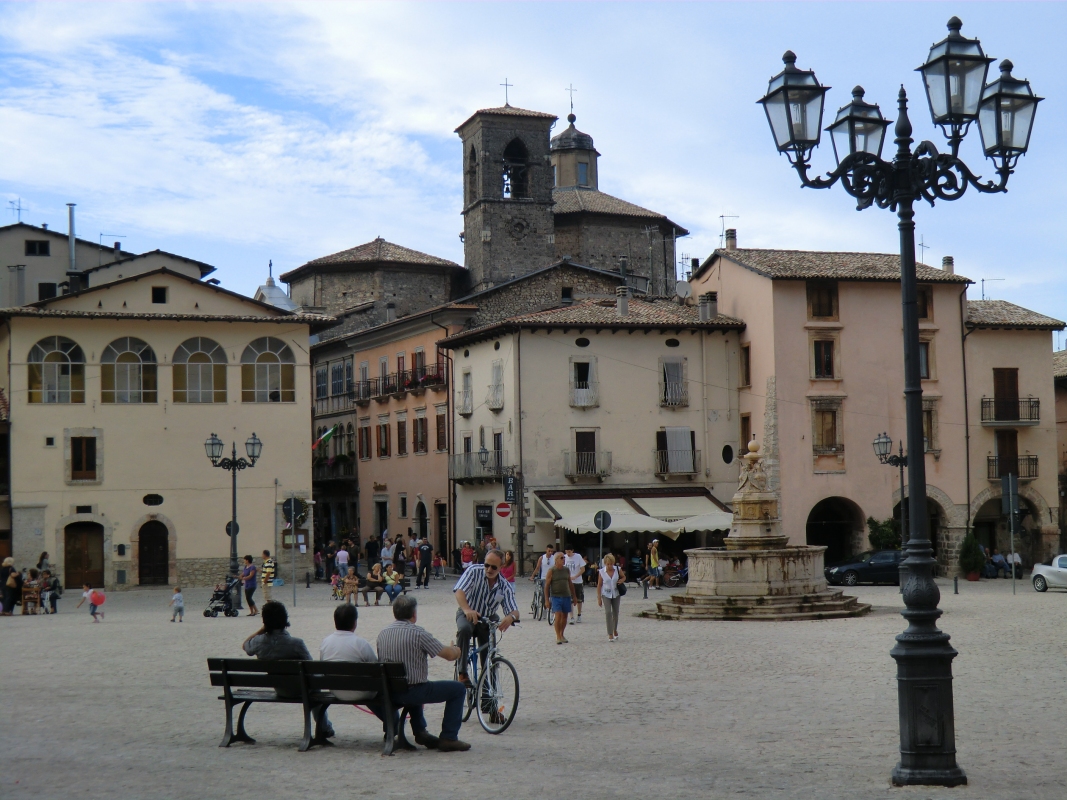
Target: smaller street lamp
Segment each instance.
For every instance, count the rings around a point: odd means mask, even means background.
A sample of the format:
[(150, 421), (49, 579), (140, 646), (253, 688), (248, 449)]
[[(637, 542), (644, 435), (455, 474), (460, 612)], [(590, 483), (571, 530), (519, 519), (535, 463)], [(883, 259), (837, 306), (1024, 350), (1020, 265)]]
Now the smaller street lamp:
[[(906, 536), (906, 505), (904, 491), (904, 469), (907, 465), (907, 457), (903, 452), (902, 441), (899, 445), (899, 451), (897, 455), (892, 454), (892, 439), (884, 431), (875, 438), (873, 446), (880, 463), (897, 467), (899, 471), (900, 489), (900, 525), (902, 544), (907, 541)], [(903, 577), (905, 567), (901, 564), (901, 576)]]
[(489, 452), (485, 446), (483, 445), (479, 451), (478, 455), (480, 463), (484, 471), (487, 466), (489, 459)]
[[(229, 527), (230, 543), (230, 576), (236, 578), (238, 574), (237, 537), (238, 533), (237, 514), (237, 471), (254, 467), (262, 452), (263, 442), (253, 433), (245, 443), (247, 459), (237, 457), (236, 442), (232, 443), (232, 458), (222, 458), (225, 443), (213, 432), (204, 443), (205, 451), (213, 467), (221, 468), (231, 472), (232, 478), (232, 513)], [(238, 588), (236, 595), (234, 608), (241, 609), (240, 592)]]
[(960, 32), (963, 23), (954, 15), (947, 23), (949, 35), (931, 47), (926, 63), (915, 70), (922, 73), (933, 122), (940, 127), (949, 140), (954, 157), (971, 122), (976, 119), (989, 65), (994, 59), (985, 55), (979, 40), (966, 38)]
[(767, 94), (758, 102), (763, 105), (779, 151), (785, 153), (792, 163), (805, 162), (810, 151), (819, 144), (824, 98), (825, 93), (832, 87), (820, 86), (812, 70), (800, 70), (795, 64), (797, 57), (792, 51), (786, 51), (783, 56), (784, 70), (770, 80)]
[(839, 164), (850, 155), (865, 153), (877, 158), (881, 155), (886, 129), (892, 122), (884, 119), (877, 104), (870, 104), (863, 101), (864, 89), (857, 85), (853, 90), (853, 101), (838, 110), (835, 121), (825, 129), (830, 133), (836, 159)]
[(1006, 59), (1000, 63), (1001, 75), (997, 80), (986, 86), (983, 92), (978, 114), (979, 131), (982, 141), (984, 153), (995, 161), (1000, 160), (1011, 167), (1027, 149), (1037, 105), (1043, 98), (1035, 96), (1028, 81), (1015, 79), (1011, 74), (1013, 63)]

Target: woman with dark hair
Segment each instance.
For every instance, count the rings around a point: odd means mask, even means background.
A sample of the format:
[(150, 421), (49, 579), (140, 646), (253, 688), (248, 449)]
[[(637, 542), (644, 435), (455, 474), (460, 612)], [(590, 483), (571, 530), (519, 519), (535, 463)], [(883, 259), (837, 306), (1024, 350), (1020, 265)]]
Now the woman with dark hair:
[(11, 616), (16, 596), (21, 596), (20, 573), (14, 568), (14, 561), (13, 557), (6, 557), (0, 569), (0, 591), (2, 591), (2, 609), (0, 615)]
[(249, 608), (249, 614), (246, 616), (256, 616), (259, 612), (253, 598), (257, 583), (257, 569), (253, 562), (253, 557), (249, 555), (244, 556), (245, 566), (241, 574), (244, 585), (245, 598)]
[(509, 550), (504, 553), (504, 561), (500, 573), (503, 578), (513, 585), (515, 581), (516, 565), (513, 552)]
[(52, 571), (54, 568), (49, 559), (49, 553), (46, 551), (41, 553), (36, 567), (39, 573), (43, 573), (45, 571)]
[(290, 636), (287, 630), (289, 623), (286, 607), (280, 602), (272, 601), (264, 604), (262, 611), (262, 627), (242, 642), (242, 647), (246, 654), (265, 660), (311, 660), (311, 656), (303, 640)]

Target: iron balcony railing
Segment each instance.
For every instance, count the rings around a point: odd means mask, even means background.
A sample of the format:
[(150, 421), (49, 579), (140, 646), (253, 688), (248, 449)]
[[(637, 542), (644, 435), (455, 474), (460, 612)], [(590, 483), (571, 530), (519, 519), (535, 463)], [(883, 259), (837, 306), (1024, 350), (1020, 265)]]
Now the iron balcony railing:
[(987, 456), (987, 476), (989, 480), (997, 480), (1005, 475), (1014, 474), (1020, 479), (1035, 479), (1039, 477), (1038, 466), (1038, 455), (1024, 455), (1023, 456), (1011, 457)]
[(687, 384), (683, 381), (660, 381), (659, 388), (660, 405), (666, 407), (683, 407), (689, 405), (688, 391)]
[(594, 381), (571, 381), (570, 386), (570, 406), (578, 408), (588, 408), (598, 406), (599, 400), (598, 383)]
[(504, 408), (504, 387), (502, 383), (500, 384), (489, 384), (486, 398), (486, 406), (491, 410), (498, 411)]
[(461, 415), (468, 416), (473, 413), (473, 395), (472, 391), (468, 389), (464, 389), (456, 392), (456, 412)]
[(1036, 398), (996, 398), (982, 397), (981, 419), (982, 423), (1036, 423), (1040, 421), (1040, 400)]
[(325, 462), (313, 464), (313, 480), (322, 480), (341, 479), (354, 477), (356, 473), (355, 464), (352, 458), (345, 457), (342, 459), (335, 460), (331, 459)]
[(676, 475), (694, 475), (700, 472), (701, 454), (700, 450), (653, 450), (655, 465), (655, 474), (659, 476)]
[(564, 473), (567, 478), (589, 477), (602, 478), (611, 474), (612, 468), (612, 453), (608, 451), (564, 451)]
[[(494, 480), (499, 480), (512, 469), (508, 462), (507, 450), (494, 450), (483, 453), (475, 452), (449, 455), (449, 479), (457, 481)], [(482, 456), (486, 457), (484, 465), (482, 461)]]

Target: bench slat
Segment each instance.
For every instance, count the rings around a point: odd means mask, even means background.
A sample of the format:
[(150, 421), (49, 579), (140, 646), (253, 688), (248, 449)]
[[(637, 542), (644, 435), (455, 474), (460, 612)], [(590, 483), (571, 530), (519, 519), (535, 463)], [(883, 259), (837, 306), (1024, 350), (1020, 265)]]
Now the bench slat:
[(230, 673), (262, 673), (280, 675), (299, 675), (301, 662), (296, 661), (280, 660), (275, 661), (246, 658), (242, 659), (232, 658), (208, 658), (209, 672), (220, 672), (224, 669)]
[(287, 692), (299, 695), (301, 683), (299, 676), (291, 675), (277, 675), (233, 674), (211, 673), (210, 678), (211, 686), (221, 686), (228, 685), (233, 688), (244, 687), (280, 688)]

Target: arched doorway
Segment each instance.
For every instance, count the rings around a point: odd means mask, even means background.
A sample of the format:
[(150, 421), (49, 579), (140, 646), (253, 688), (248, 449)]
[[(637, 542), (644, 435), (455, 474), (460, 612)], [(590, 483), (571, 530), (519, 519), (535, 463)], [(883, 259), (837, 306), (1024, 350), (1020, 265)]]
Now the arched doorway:
[[(1002, 553), (1010, 552), (1011, 540), (1008, 517), (1002, 513), (1001, 498), (997, 497), (984, 502), (972, 520), (972, 530), (979, 544), (992, 552), (995, 547)], [(1014, 544), (1024, 563), (1028, 565), (1040, 560), (1040, 534), (1034, 532), (1039, 526), (1036, 520), (1041, 519), (1032, 501), (1020, 494), (1019, 499), (1021, 518)]]
[(157, 520), (150, 520), (140, 527), (138, 535), (138, 577), (140, 585), (166, 585), (168, 581), (168, 530), (165, 524)]
[(424, 503), (420, 501), (417, 504), (415, 510), (415, 530), (416, 534), (419, 538), (428, 537), (428, 516), (427, 509)]
[(86, 584), (96, 587), (104, 587), (104, 529), (101, 524), (90, 522), (77, 522), (66, 526), (64, 530), (64, 585), (69, 589), (74, 590)]
[(831, 497), (822, 500), (815, 505), (809, 514), (806, 525), (806, 540), (808, 545), (828, 547), (823, 557), (826, 565), (843, 562), (854, 554), (856, 549), (854, 544), (857, 531), (863, 531), (864, 518), (858, 506), (847, 498)]

